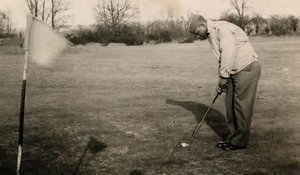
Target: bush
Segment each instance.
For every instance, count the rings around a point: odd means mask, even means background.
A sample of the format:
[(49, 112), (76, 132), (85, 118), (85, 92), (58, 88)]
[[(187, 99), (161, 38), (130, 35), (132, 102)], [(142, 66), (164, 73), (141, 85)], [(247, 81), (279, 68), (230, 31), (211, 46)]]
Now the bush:
[(193, 35), (191, 35), (186, 38), (181, 39), (177, 42), (179, 42), (179, 44), (188, 43), (193, 43), (196, 39), (197, 41), (197, 37)]
[(142, 32), (140, 31), (142, 27), (134, 26), (130, 26), (124, 25), (118, 33), (114, 33), (110, 32), (107, 28), (101, 26), (97, 26), (93, 29), (90, 29), (80, 28), (69, 33), (65, 36), (75, 45), (80, 44), (85, 44), (90, 42), (94, 42), (104, 44), (102, 45), (107, 45), (112, 42), (117, 43), (124, 43), (127, 45), (141, 45), (146, 41), (155, 41), (155, 43), (159, 43), (170, 42), (172, 41), (172, 33), (169, 31), (160, 29), (152, 31), (152, 33), (146, 35)]
[(154, 33), (152, 34), (147, 34), (146, 37), (147, 41), (151, 41), (151, 40), (155, 41), (159, 41), (160, 39), (160, 37), (158, 33)]
[(144, 37), (143, 33), (137, 33), (134, 29), (129, 26), (124, 26), (120, 32), (115, 34), (111, 32), (104, 27), (100, 26), (97, 26), (93, 29), (88, 29), (80, 28), (69, 33), (65, 36), (75, 45), (80, 44), (85, 44), (91, 42), (101, 43), (101, 44), (105, 46), (112, 42), (117, 43), (124, 43), (127, 45), (142, 45), (144, 42)]
[(289, 32), (288, 23), (287, 25), (287, 20), (283, 17), (276, 15), (272, 16), (271, 15), (270, 24), (270, 28), (272, 32), (272, 34), (277, 35), (283, 35), (288, 33)]
[(156, 41), (156, 43), (169, 42), (173, 41), (172, 40), (171, 33), (168, 31), (165, 30), (161, 31), (157, 31), (153, 33), (146, 35), (146, 39), (148, 42), (151, 41)]
[(71, 42), (75, 45), (82, 44), (86, 44), (88, 42), (87, 38), (86, 38), (82, 36), (78, 33), (74, 32), (70, 33), (66, 34), (66, 35), (65, 37)]
[(121, 40), (123, 44), (124, 42), (125, 44), (130, 46), (135, 45), (143, 45), (144, 41), (144, 37), (141, 35), (139, 36), (123, 36)]
[(171, 34), (169, 31), (162, 31), (160, 34), (160, 41), (163, 42), (171, 42), (172, 41)]

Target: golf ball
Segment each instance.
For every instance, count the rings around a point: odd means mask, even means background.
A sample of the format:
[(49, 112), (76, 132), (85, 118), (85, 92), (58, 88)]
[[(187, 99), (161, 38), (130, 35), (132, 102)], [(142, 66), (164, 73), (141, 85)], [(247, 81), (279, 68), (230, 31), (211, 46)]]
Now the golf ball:
[(189, 147), (189, 144), (185, 143), (181, 143), (181, 147), (186, 148), (184, 147)]

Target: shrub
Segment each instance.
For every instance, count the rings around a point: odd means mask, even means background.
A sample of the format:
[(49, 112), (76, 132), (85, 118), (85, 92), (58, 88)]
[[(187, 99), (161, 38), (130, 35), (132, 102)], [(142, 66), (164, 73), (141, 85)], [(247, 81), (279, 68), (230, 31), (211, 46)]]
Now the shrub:
[(172, 40), (171, 33), (169, 31), (163, 30), (161, 31), (156, 31), (150, 34), (146, 35), (146, 38), (147, 42), (152, 41), (156, 41), (156, 43), (169, 42), (173, 41)]
[(163, 42), (171, 42), (172, 41), (171, 34), (169, 31), (161, 31), (160, 34), (160, 41)]
[(114, 33), (102, 26), (97, 26), (92, 29), (90, 28), (80, 28), (69, 33), (65, 36), (74, 44), (85, 44), (91, 42), (102, 43), (100, 44), (106, 45), (112, 42), (117, 43), (124, 43), (127, 45), (141, 45), (146, 41), (155, 41), (155, 43), (170, 42), (172, 41), (172, 34), (170, 31), (166, 30), (159, 29), (159, 30), (152, 31), (152, 33), (146, 35), (142, 32), (141, 31), (141, 27), (137, 26), (129, 26), (125, 25), (118, 33)]
[(138, 36), (132, 36), (134, 35), (130, 36), (126, 36), (126, 35), (122, 37), (121, 41), (127, 45), (131, 46), (134, 45), (143, 45), (144, 41), (144, 37), (142, 35)]
[(79, 34), (80, 33), (73, 32), (71, 33), (66, 34), (66, 35), (65, 37), (71, 42), (75, 45), (80, 44), (85, 44), (89, 41), (84, 37)]
[(288, 30), (288, 26), (286, 18), (276, 15), (272, 16), (271, 17), (270, 22), (270, 26), (272, 33), (272, 34), (277, 35), (283, 35), (288, 33), (289, 32)]
[(187, 43), (193, 43), (196, 39), (197, 41), (197, 37), (193, 35), (191, 35), (186, 38), (181, 39), (178, 41), (180, 44)]

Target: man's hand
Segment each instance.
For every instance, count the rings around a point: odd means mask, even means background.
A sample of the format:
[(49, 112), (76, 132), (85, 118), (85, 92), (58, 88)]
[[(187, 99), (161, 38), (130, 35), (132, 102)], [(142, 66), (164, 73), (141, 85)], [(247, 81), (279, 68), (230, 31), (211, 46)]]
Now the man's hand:
[(216, 89), (217, 93), (221, 94), (221, 93), (225, 92), (225, 90), (227, 86), (227, 84), (228, 78), (219, 77), (219, 82)]

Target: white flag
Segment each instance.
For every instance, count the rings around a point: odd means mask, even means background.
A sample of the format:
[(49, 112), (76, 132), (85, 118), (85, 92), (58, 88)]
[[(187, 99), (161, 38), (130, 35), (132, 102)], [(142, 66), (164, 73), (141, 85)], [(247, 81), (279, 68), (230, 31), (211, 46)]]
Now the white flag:
[(25, 42), (25, 49), (28, 49), (29, 55), (29, 56), (32, 60), (34, 62), (38, 64), (46, 66), (52, 63), (53, 60), (58, 57), (61, 52), (68, 46), (70, 45), (70, 42), (43, 22), (31, 16), (27, 16), (27, 25), (28, 23), (27, 30), (27, 35), (25, 41), (27, 41), (28, 43)]

